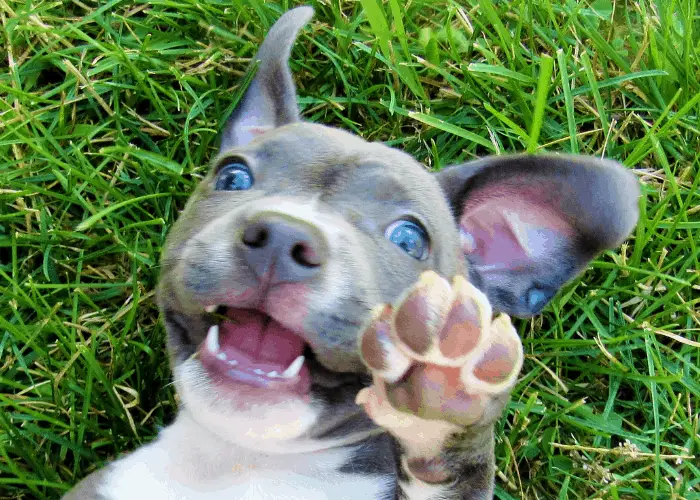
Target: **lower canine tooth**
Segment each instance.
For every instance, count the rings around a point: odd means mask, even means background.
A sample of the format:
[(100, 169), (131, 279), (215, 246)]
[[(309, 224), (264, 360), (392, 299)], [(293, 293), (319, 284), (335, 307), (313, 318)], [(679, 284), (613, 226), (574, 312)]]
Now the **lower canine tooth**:
[(206, 346), (209, 351), (214, 354), (218, 353), (220, 349), (219, 340), (218, 341), (219, 335), (219, 325), (212, 325), (209, 330), (206, 339)]
[(216, 356), (219, 360), (226, 361), (227, 361), (227, 357), (225, 353), (223, 352), (219, 352)]
[(230, 360), (228, 360), (228, 364), (232, 366), (234, 366), (238, 364), (238, 361), (234, 359)]
[(282, 373), (282, 377), (288, 378), (292, 378), (298, 375), (304, 363), (305, 359), (303, 355), (300, 355), (294, 360), (286, 370)]

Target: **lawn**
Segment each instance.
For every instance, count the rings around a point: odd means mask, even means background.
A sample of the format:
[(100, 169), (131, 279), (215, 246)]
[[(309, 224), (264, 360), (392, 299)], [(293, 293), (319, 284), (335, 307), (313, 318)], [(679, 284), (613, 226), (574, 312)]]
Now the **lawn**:
[[(517, 322), (528, 357), (508, 411), (497, 427), (498, 498), (700, 499), (700, 4), (697, 0), (629, 1), (477, 0), (400, 2), (317, 0), (315, 21), (304, 31), (292, 55), (304, 117), (311, 121), (335, 125), (410, 152), (432, 169), (484, 155), (521, 151), (575, 152), (618, 159), (635, 172), (643, 184), (642, 216), (635, 234), (620, 249), (602, 255), (535, 320)], [(170, 384), (162, 325), (153, 298), (165, 235), (215, 151), (219, 126), (238, 98), (247, 65), (268, 28), (292, 2), (217, 0), (74, 0), (70, 2), (0, 0), (3, 45), (0, 80), (0, 498), (57, 498), (74, 482), (107, 461), (149, 441), (172, 417), (178, 402)]]

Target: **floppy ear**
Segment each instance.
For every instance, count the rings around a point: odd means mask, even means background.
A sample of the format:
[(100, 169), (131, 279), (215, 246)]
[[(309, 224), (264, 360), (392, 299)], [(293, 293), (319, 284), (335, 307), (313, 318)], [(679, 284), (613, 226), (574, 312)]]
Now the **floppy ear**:
[(272, 27), (252, 63), (260, 62), (257, 73), (238, 105), (230, 117), (223, 133), (221, 143), (221, 152), (233, 147), (245, 145), (258, 136), (273, 128), (299, 121), (299, 116), (296, 98), (296, 90), (288, 64), (292, 46), (300, 30), (312, 17), (314, 10), (310, 7), (299, 7), (285, 13)]
[(638, 202), (640, 190), (636, 177), (616, 162), (580, 156), (563, 156), (555, 155), (533, 156), (518, 155), (491, 157), (444, 169), (436, 175), (453, 209), (460, 232), (463, 251), (469, 264), (471, 281), (488, 296), (495, 310), (521, 317), (536, 315), (554, 296), (563, 284), (578, 274), (599, 252), (619, 246), (629, 235), (635, 226), (639, 215)]

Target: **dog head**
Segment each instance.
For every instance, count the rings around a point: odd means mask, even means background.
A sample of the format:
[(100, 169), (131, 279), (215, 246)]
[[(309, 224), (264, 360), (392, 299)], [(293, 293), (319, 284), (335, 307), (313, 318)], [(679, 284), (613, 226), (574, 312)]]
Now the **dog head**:
[(639, 185), (631, 174), (614, 162), (569, 156), (521, 156), (495, 157), (448, 168), (433, 175), (407, 154), (333, 128), (301, 121), (298, 113), (295, 88), (287, 62), (296, 35), (312, 16), (311, 8), (297, 8), (284, 15), (271, 30), (257, 56), (257, 73), (223, 132), (221, 147), (208, 175), (195, 190), (168, 237), (157, 298), (165, 319), (177, 387), (186, 412), (221, 438), (258, 449), (283, 452), (318, 448), (360, 435), (372, 426), (354, 401), (355, 395), (369, 380), (358, 353), (358, 336), (373, 307), (393, 301), (428, 268), (448, 277), (462, 272), (487, 294), (495, 310), (522, 317), (538, 313), (564, 283), (576, 275), (599, 251), (619, 245), (636, 225)]

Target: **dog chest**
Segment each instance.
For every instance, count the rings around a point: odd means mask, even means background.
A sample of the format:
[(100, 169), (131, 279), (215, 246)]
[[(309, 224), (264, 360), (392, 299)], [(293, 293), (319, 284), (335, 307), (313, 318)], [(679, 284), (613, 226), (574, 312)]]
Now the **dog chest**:
[[(208, 447), (194, 446), (189, 453), (183, 453), (182, 442), (176, 443), (162, 436), (159, 440), (114, 463), (98, 489), (98, 493), (111, 500), (133, 500), (137, 499), (160, 500), (186, 499), (191, 500), (258, 500), (275, 499), (304, 500), (388, 498), (393, 490), (394, 477), (347, 473), (339, 471), (352, 457), (355, 448), (349, 447), (299, 455), (264, 455), (239, 449), (232, 454), (216, 446)], [(210, 453), (202, 454), (202, 449), (208, 449)]]

